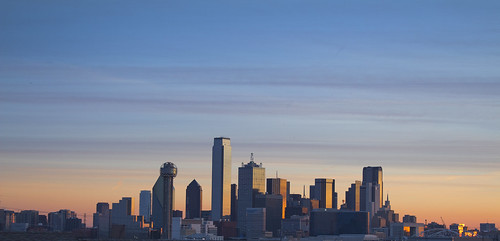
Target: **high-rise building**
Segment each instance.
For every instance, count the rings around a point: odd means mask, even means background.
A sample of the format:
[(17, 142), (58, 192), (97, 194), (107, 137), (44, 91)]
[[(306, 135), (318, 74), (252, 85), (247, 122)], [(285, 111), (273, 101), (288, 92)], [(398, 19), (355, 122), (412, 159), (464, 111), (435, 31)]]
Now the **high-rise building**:
[(65, 209), (62, 209), (56, 212), (52, 212), (48, 213), (48, 219), (49, 227), (50, 227), (52, 231), (65, 231), (67, 226), (67, 220), (71, 218), (77, 218), (77, 214), (73, 211)]
[(483, 233), (496, 231), (495, 223), (480, 223), (480, 232), (484, 232)]
[(351, 186), (346, 193), (346, 206), (348, 210), (355, 211), (360, 211), (360, 193), (361, 181), (355, 181), (355, 183), (351, 184)]
[(380, 186), (379, 184), (375, 184), (368, 182), (369, 183), (364, 183), (360, 188), (360, 211), (366, 211), (370, 213), (370, 217), (373, 217), (376, 212), (380, 209), (379, 200), (380, 202), (379, 194), (380, 196)]
[[(372, 202), (374, 202), (378, 205), (377, 209), (382, 207), (383, 203), (383, 173), (382, 168), (383, 167), (379, 166), (371, 167), (373, 166), (363, 167), (363, 180), (362, 185), (366, 185), (367, 183), (371, 183), (373, 184), (372, 188), (377, 188), (376, 185), (378, 185), (378, 194), (373, 193), (372, 196)], [(379, 197), (377, 198), (379, 199), (375, 200), (375, 196)]]
[(287, 195), (289, 191), (289, 183), (286, 179), (280, 178), (268, 178), (267, 181), (267, 192), (268, 194), (272, 194), (281, 195), (282, 197), (283, 204), (282, 205), (282, 219), (286, 218), (285, 217), (285, 211), (287, 204)]
[(15, 219), (16, 223), (26, 223), (30, 226), (28, 227), (34, 227), (38, 225), (39, 219), (38, 221), (39, 215), (39, 211), (35, 210), (22, 210), (21, 212), (17, 213), (15, 213)]
[(237, 220), (237, 184), (231, 184), (231, 212), (230, 216), (231, 216), (230, 220), (233, 222), (236, 222)]
[(123, 238), (128, 238), (135, 237), (140, 238), (147, 237), (147, 231), (142, 229), (143, 227), (143, 219), (137, 217), (139, 216), (134, 215), (134, 199), (131, 197), (124, 197), (117, 203), (112, 203), (111, 217), (110, 238), (118, 239)]
[(266, 209), (264, 208), (246, 208), (244, 217), (245, 216), (248, 223), (245, 227), (245, 233), (247, 233), (247, 240), (259, 239), (260, 238), (264, 237), (265, 233), (266, 223)]
[(315, 181), (314, 193), (315, 199), (319, 200), (319, 207), (322, 208), (332, 208), (337, 209), (337, 194), (335, 191), (335, 179), (316, 178)]
[(230, 138), (222, 137), (214, 138), (214, 144), (212, 150), (212, 200), (211, 204), (212, 208), (211, 212), (212, 220), (217, 221), (229, 218), (231, 210), (231, 172), (231, 151)]
[(96, 204), (96, 213), (93, 214), (93, 225), (97, 230), (97, 234), (99, 239), (104, 239), (109, 237), (110, 227), (110, 213), (109, 204), (107, 203), (101, 202)]
[(186, 217), (184, 218), (188, 219), (201, 218), (202, 204), (202, 188), (200, 184), (194, 179), (187, 187), (186, 190)]
[(14, 211), (0, 209), (0, 232), (4, 231), (8, 231), (10, 230), (10, 226), (14, 223), (15, 219), (15, 215)]
[(244, 235), (246, 230), (245, 226), (246, 218), (246, 208), (254, 208), (254, 204), (255, 196), (259, 193), (265, 193), (265, 168), (258, 164), (253, 161), (253, 152), (249, 163), (241, 166), (238, 171), (239, 172), (238, 179), (238, 227), (240, 231)]
[(143, 216), (145, 222), (150, 222), (151, 210), (151, 191), (147, 190), (141, 190), (140, 195), (139, 211), (139, 215)]
[(169, 162), (164, 163), (160, 169), (160, 175), (155, 184), (153, 188), (153, 210), (152, 215), (153, 227), (158, 229), (161, 228), (162, 230), (162, 238), (167, 239), (171, 239), (171, 232), (172, 216), (174, 199), (174, 195), (173, 180), (177, 174), (177, 168), (174, 163)]
[(266, 208), (266, 231), (273, 233), (273, 236), (278, 237), (279, 235), (279, 231), (281, 228), (282, 214), (283, 196), (279, 194), (258, 194), (255, 198), (255, 208)]
[(309, 188), (309, 198), (311, 199), (318, 200), (315, 196), (315, 187), (314, 185), (310, 185)]

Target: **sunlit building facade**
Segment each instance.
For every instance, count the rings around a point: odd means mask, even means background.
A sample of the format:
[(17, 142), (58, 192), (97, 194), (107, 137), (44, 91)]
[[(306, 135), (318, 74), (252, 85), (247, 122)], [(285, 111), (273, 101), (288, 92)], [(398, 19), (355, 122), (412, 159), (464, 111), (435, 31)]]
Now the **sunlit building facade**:
[(214, 144), (212, 150), (212, 195), (211, 210), (212, 220), (217, 221), (225, 219), (230, 219), (231, 209), (231, 151), (230, 138), (222, 137), (214, 138)]
[(287, 204), (287, 196), (289, 188), (289, 183), (286, 179), (280, 178), (268, 178), (267, 181), (267, 193), (270, 194), (274, 194), (281, 195), (283, 204), (282, 205), (282, 219), (286, 218), (285, 217), (285, 211)]
[(316, 178), (318, 179), (315, 179), (314, 196), (315, 199), (319, 200), (319, 207), (322, 208), (332, 208), (337, 209), (337, 194), (335, 191), (335, 179)]

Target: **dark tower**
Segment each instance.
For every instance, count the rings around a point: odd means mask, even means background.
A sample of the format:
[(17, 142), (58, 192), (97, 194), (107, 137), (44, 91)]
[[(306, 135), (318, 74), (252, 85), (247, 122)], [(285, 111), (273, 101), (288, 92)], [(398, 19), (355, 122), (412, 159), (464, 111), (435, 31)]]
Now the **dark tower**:
[(201, 218), (202, 202), (202, 188), (196, 180), (195, 179), (187, 186), (186, 191), (186, 219), (188, 219)]
[(237, 184), (231, 184), (231, 211), (230, 220), (234, 222), (238, 221), (237, 220)]
[(162, 217), (163, 217), (162, 237), (166, 239), (171, 239), (172, 233), (172, 212), (174, 199), (173, 201), (173, 180), (177, 174), (177, 169), (176, 165), (170, 162), (165, 162), (160, 170), (160, 174), (163, 178), (163, 188), (164, 188)]
[[(368, 186), (368, 182), (369, 183), (373, 184), (373, 187), (372, 196), (370, 197), (371, 201), (377, 203), (377, 208), (381, 208), (383, 204), (383, 173), (382, 168), (383, 167), (379, 166), (371, 167), (373, 166), (363, 167), (363, 178), (362, 185), (367, 186)], [(377, 183), (379, 186), (379, 190), (375, 190)], [(375, 191), (380, 192), (377, 194), (375, 194)], [(377, 197), (377, 200), (375, 200), (375, 197)]]

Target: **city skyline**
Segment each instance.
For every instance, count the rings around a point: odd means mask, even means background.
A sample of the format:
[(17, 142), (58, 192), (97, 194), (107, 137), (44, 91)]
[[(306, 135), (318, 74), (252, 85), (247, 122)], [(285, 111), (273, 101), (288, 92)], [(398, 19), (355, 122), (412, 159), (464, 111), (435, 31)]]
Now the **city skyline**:
[(416, 215), (420, 221), (439, 221), (442, 216), (447, 223), (463, 223), (476, 228), (482, 222), (500, 222), (500, 182), (500, 62), (499, 1), (491, 1), (360, 1), (215, 1), (122, 2), (64, 1), (37, 2), (20, 0), (0, 2), (0, 56), (0, 209), (36, 209), (47, 213), (67, 208), (87, 217), (87, 224), (97, 202), (117, 203), (123, 197), (134, 197), (137, 211), (140, 190), (152, 190), (160, 164), (170, 161), (177, 165), (179, 173), (175, 180), (177, 209), (184, 210), (185, 188), (195, 178), (203, 189), (203, 210), (211, 208), (211, 164), (213, 137), (228, 136), (232, 142), (231, 183), (236, 183), (240, 163), (248, 163), (250, 153), (255, 153), (256, 163), (263, 163), (270, 179), (277, 175), (291, 182), (291, 193), (301, 193), (318, 178), (335, 179), (339, 207), (350, 184), (362, 179), (362, 166), (380, 166), (384, 168), (383, 192), (390, 195), (392, 208), (402, 215)]

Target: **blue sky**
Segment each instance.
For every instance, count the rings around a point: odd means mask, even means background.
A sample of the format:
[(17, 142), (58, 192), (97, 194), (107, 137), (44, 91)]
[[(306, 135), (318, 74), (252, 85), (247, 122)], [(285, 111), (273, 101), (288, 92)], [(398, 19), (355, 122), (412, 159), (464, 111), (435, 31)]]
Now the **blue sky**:
[[(209, 200), (211, 144), (214, 136), (231, 136), (233, 148), (233, 177), (235, 181), (238, 163), (248, 161), (250, 151), (268, 167), (268, 176), (273, 176), (276, 170), (291, 180), (297, 192), (317, 176), (336, 177), (341, 197), (349, 184), (360, 177), (364, 165), (383, 165), (388, 186), (392, 178), (395, 198), (401, 197), (399, 208), (411, 212), (406, 205), (405, 178), (443, 180), (430, 194), (449, 186), (485, 185), (484, 194), (498, 191), (500, 178), (500, 18), (500, 2), (494, 1), (123, 1), (1, 1), (0, 10), (0, 182), (21, 190), (11, 179), (25, 172), (38, 182), (57, 184), (75, 177), (75, 185), (85, 190), (89, 176), (104, 183), (127, 183), (127, 176), (135, 175), (135, 183), (105, 197), (112, 202), (153, 185), (157, 169), (164, 160), (174, 161), (179, 168), (179, 186), (185, 186), (197, 176)], [(18, 197), (10, 189), (0, 190), (0, 205), (12, 205)], [(90, 209), (100, 197), (95, 194), (82, 210)], [(499, 203), (499, 196), (483, 197), (491, 203)], [(419, 183), (414, 186), (422, 192), (427, 192)]]

